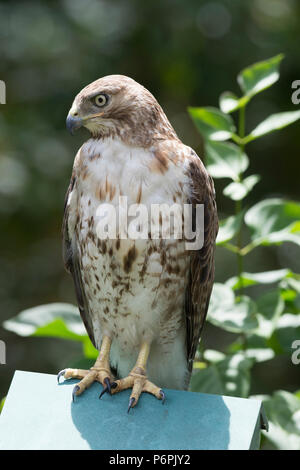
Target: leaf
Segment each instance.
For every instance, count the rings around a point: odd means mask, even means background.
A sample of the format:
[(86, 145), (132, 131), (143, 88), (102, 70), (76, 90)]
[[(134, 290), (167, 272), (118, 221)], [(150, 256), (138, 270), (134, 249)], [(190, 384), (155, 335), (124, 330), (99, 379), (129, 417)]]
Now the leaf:
[(252, 358), (256, 362), (264, 362), (272, 359), (275, 355), (275, 351), (270, 347), (268, 339), (254, 333), (247, 336), (247, 347), (245, 351), (246, 357)]
[(279, 282), (292, 272), (288, 269), (279, 269), (281, 270), (276, 270), (257, 273), (251, 273), (243, 272), (240, 278), (236, 276), (231, 278), (226, 281), (226, 284), (234, 290), (240, 289), (242, 286), (246, 287), (259, 284), (269, 284)]
[(240, 212), (239, 214), (235, 216), (231, 216), (219, 222), (219, 231), (217, 237), (217, 242), (216, 240), (217, 245), (220, 245), (229, 241), (237, 234), (240, 229), (243, 220), (244, 212)]
[(219, 105), (222, 112), (227, 114), (232, 112), (240, 108), (241, 107), (246, 105), (249, 100), (249, 97), (245, 96), (246, 97), (239, 98), (233, 93), (229, 91), (224, 91), (220, 96), (219, 101)]
[(5, 401), (6, 397), (5, 397), (1, 399), (0, 402), (0, 414), (1, 414)]
[(272, 334), (276, 327), (277, 322), (284, 309), (284, 303), (280, 295), (280, 290), (278, 289), (269, 291), (257, 299), (257, 319), (260, 326), (253, 333), (265, 338), (270, 338)]
[(243, 181), (239, 182), (233, 182), (224, 188), (223, 193), (225, 196), (229, 197), (233, 200), (237, 201), (242, 199), (246, 197), (247, 195), (253, 188), (258, 182), (260, 180), (260, 176), (258, 175), (251, 175), (244, 179)]
[(99, 352), (93, 345), (88, 336), (86, 336), (83, 342), (83, 349), (85, 358), (90, 359), (96, 360), (99, 354)]
[(246, 353), (246, 357), (255, 361), (256, 362), (264, 362), (273, 359), (275, 355), (275, 352), (270, 348), (265, 347), (267, 348), (247, 348), (245, 352)]
[(208, 362), (215, 363), (219, 362), (225, 359), (226, 357), (227, 356), (223, 353), (219, 351), (214, 350), (206, 349), (203, 354), (203, 356), (204, 360)]
[(263, 403), (269, 423), (269, 432), (263, 432), (266, 439), (270, 441), (278, 450), (300, 450), (300, 399), (295, 395), (283, 390), (279, 390), (274, 393), (272, 397), (266, 398)]
[(298, 313), (300, 310), (300, 275), (290, 272), (280, 283), (281, 292), (281, 296), (285, 302), (289, 304), (289, 308), (293, 309), (293, 313)]
[(214, 325), (228, 331), (236, 333), (255, 330), (258, 326), (258, 323), (255, 315), (256, 313), (256, 307), (255, 302), (246, 296), (241, 296), (238, 302), (235, 299), (233, 291), (227, 286), (225, 284), (215, 283), (213, 289), (207, 316), (208, 321)]
[(277, 130), (284, 128), (300, 119), (300, 110), (295, 111), (284, 112), (271, 115), (262, 122), (248, 135), (243, 139), (244, 143), (248, 143), (260, 137), (268, 134)]
[(244, 94), (251, 97), (260, 92), (264, 90), (274, 84), (279, 78), (279, 65), (284, 57), (283, 53), (264, 61), (258, 62), (242, 70), (239, 74), (237, 79), (240, 86)]
[[(274, 333), (274, 337), (281, 347), (284, 352), (292, 356), (294, 351), (293, 347), (293, 343), (299, 339), (299, 349), (300, 347), (300, 314), (296, 315), (288, 313), (283, 314), (278, 320)], [(298, 356), (300, 357), (300, 353)]]
[(286, 201), (274, 198), (261, 201), (246, 212), (245, 221), (252, 232), (252, 239), (255, 243), (255, 245), (264, 244), (281, 243), (285, 241), (289, 241), (300, 244), (300, 228), (299, 224), (300, 216), (300, 204), (293, 201)]
[(87, 336), (85, 329), (80, 316), (78, 308), (70, 304), (62, 303), (53, 303), (35, 307), (23, 311), (15, 317), (4, 322), (4, 328), (21, 336), (50, 336), (73, 340), (82, 341), (82, 337)]
[(294, 273), (289, 270), (289, 272), (287, 275), (285, 281), (281, 284), (283, 284), (282, 287), (286, 287), (283, 285), (285, 284), (295, 291), (296, 293), (300, 293), (300, 275)]
[(219, 178), (228, 177), (235, 181), (239, 181), (241, 174), (247, 169), (249, 162), (247, 155), (241, 151), (239, 147), (231, 143), (226, 143), (208, 142), (205, 147), (207, 159), (207, 169), (213, 178)]
[(192, 376), (191, 385), (191, 390), (199, 392), (244, 397), (248, 396), (250, 384), (250, 369), (253, 363), (250, 359), (246, 358), (244, 354), (239, 352), (237, 354), (226, 356), (226, 358), (210, 365), (206, 368), (198, 371)]
[(189, 107), (188, 110), (190, 115), (198, 130), (205, 139), (220, 141), (226, 140), (232, 137), (236, 130), (234, 123), (231, 117), (221, 112), (219, 109), (211, 107), (201, 108)]

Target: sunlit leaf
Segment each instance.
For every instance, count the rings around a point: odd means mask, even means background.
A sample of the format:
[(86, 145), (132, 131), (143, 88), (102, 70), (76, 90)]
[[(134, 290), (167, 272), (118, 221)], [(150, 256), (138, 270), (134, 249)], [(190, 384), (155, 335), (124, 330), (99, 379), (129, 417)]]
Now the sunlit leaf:
[(89, 359), (93, 359), (96, 360), (99, 354), (99, 352), (93, 345), (88, 336), (86, 336), (86, 338), (83, 342), (83, 349), (85, 358)]
[(251, 97), (260, 92), (264, 90), (274, 84), (279, 78), (279, 66), (284, 56), (283, 54), (279, 54), (279, 55), (263, 61), (258, 62), (244, 69), (239, 73), (238, 78), (238, 82), (244, 94)]
[[(291, 357), (295, 349), (295, 342), (299, 340), (298, 349), (300, 349), (300, 315), (286, 313), (280, 317), (276, 325), (276, 329), (274, 332), (274, 336), (282, 348), (284, 352), (288, 353)], [(297, 357), (300, 359), (300, 352)]]
[(204, 138), (210, 140), (221, 141), (229, 139), (236, 130), (234, 123), (231, 117), (221, 112), (219, 109), (211, 107), (203, 108), (205, 107), (199, 108), (189, 107), (188, 109), (189, 113), (193, 120), (197, 128)]
[(300, 204), (293, 201), (286, 201), (279, 199), (267, 199), (260, 202), (247, 211), (245, 217), (245, 221), (252, 231), (252, 239), (257, 244), (264, 244), (281, 243), (285, 241), (289, 241), (300, 244), (300, 232), (298, 223), (300, 219)]
[(257, 318), (259, 325), (257, 329), (254, 333), (261, 337), (268, 338), (271, 336), (277, 325), (278, 320), (284, 309), (284, 303), (281, 297), (279, 289), (275, 289), (267, 292), (257, 299)]
[(279, 282), (292, 272), (288, 269), (279, 269), (281, 270), (276, 270), (257, 273), (251, 273), (243, 272), (240, 277), (235, 276), (227, 280), (226, 283), (229, 286), (234, 290), (239, 289), (242, 287), (246, 287), (258, 284), (269, 284)]
[(213, 289), (209, 307), (207, 319), (212, 324), (228, 331), (236, 333), (255, 330), (258, 326), (258, 323), (256, 317), (256, 307), (255, 302), (246, 296), (241, 296), (238, 302), (236, 300), (233, 291), (227, 286), (225, 284), (215, 283)]
[(233, 182), (224, 188), (223, 193), (225, 196), (229, 197), (233, 200), (238, 201), (236, 200), (241, 200), (247, 196), (248, 194), (258, 182), (260, 180), (260, 176), (258, 175), (250, 175), (242, 181), (240, 182)]
[(279, 390), (274, 393), (272, 397), (266, 398), (263, 403), (269, 423), (269, 432), (264, 432), (264, 436), (268, 440), (279, 450), (300, 450), (300, 399), (295, 395), (283, 390)]
[(0, 412), (1, 414), (5, 401), (6, 397), (5, 397), (1, 399), (0, 404)]
[(273, 359), (276, 353), (272, 347), (271, 347), (269, 339), (264, 337), (260, 336), (254, 332), (247, 336), (246, 340), (246, 344), (245, 355), (250, 358), (251, 358), (256, 362), (264, 362)]
[(270, 348), (251, 348), (247, 347), (246, 351), (245, 349), (245, 354), (247, 358), (252, 359), (256, 362), (264, 362), (273, 359), (275, 355), (275, 352)]
[(212, 363), (216, 363), (221, 361), (225, 359), (226, 357), (227, 356), (223, 353), (219, 351), (208, 349), (206, 349), (203, 354), (203, 357), (207, 362)]
[(191, 385), (191, 390), (199, 392), (218, 394), (242, 397), (247, 397), (249, 392), (250, 382), (250, 370), (253, 363), (251, 359), (245, 357), (244, 353), (239, 353), (227, 356), (224, 360), (217, 361), (206, 368), (197, 372), (192, 376)]
[(230, 113), (238, 109), (248, 103), (249, 97), (245, 96), (246, 97), (239, 98), (233, 93), (229, 91), (227, 91), (222, 93), (219, 99), (220, 110), (221, 109), (223, 113)]
[(81, 319), (78, 308), (70, 304), (62, 303), (52, 303), (31, 308), (23, 311), (15, 317), (4, 322), (4, 328), (10, 331), (12, 331), (22, 336), (54, 336), (56, 337), (82, 341), (82, 336), (86, 336), (87, 334)]
[(217, 178), (221, 178), (228, 177), (235, 181), (239, 181), (240, 175), (247, 169), (249, 162), (247, 155), (241, 151), (239, 147), (234, 144), (230, 143), (208, 142), (205, 147), (207, 162), (207, 168), (212, 177)]
[(222, 244), (229, 241), (236, 235), (240, 228), (243, 220), (243, 216), (244, 214), (245, 213), (241, 212), (236, 216), (231, 216), (219, 222), (219, 231), (217, 237), (217, 244)]
[(247, 143), (272, 132), (284, 128), (300, 119), (300, 110), (295, 111), (285, 112), (275, 114), (268, 117), (262, 122), (254, 129), (253, 129), (251, 133), (245, 137), (245, 142)]

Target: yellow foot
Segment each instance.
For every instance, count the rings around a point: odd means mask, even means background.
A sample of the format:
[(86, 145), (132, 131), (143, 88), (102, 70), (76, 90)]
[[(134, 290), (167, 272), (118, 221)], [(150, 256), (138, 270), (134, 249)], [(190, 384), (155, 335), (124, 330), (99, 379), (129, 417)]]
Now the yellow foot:
[(136, 405), (142, 392), (146, 392), (151, 394), (155, 396), (159, 399), (164, 403), (165, 401), (165, 394), (162, 389), (158, 387), (147, 379), (146, 373), (144, 369), (139, 366), (135, 366), (128, 376), (122, 379), (114, 381), (111, 385), (111, 394), (114, 394), (132, 387), (132, 392), (130, 396), (129, 402), (128, 411)]
[(98, 357), (94, 365), (90, 370), (78, 369), (65, 369), (59, 372), (57, 377), (58, 383), (62, 375), (65, 379), (76, 378), (81, 379), (79, 383), (75, 385), (72, 394), (73, 402), (75, 397), (82, 394), (84, 390), (88, 388), (92, 383), (96, 381), (102, 383), (104, 388), (100, 396), (100, 399), (103, 393), (107, 392), (111, 393), (111, 379), (112, 375), (110, 370), (109, 361), (109, 356), (111, 344), (111, 338), (106, 335), (104, 335), (102, 340), (101, 347)]
[(111, 377), (112, 377), (110, 369), (106, 367), (99, 367), (93, 366), (90, 370), (78, 369), (65, 369), (59, 372), (57, 377), (58, 383), (62, 376), (66, 379), (76, 378), (81, 379), (79, 383), (75, 385), (73, 389), (72, 396), (74, 402), (75, 397), (81, 394), (94, 382), (100, 382), (104, 387), (100, 397), (107, 391), (111, 394)]

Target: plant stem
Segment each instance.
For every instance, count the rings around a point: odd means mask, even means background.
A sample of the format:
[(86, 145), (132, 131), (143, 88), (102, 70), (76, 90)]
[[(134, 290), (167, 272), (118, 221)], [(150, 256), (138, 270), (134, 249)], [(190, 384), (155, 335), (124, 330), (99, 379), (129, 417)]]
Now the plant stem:
[[(243, 287), (242, 277), (243, 269), (243, 256), (240, 251), (242, 247), (242, 223), (237, 235), (237, 249), (238, 247), (237, 256), (237, 264), (238, 276), (242, 291)], [(241, 140), (239, 144), (238, 143), (241, 152), (244, 152), (245, 145), (242, 140), (245, 135), (245, 106), (240, 108), (239, 117), (239, 136)], [(242, 210), (242, 201), (236, 201), (235, 210), (236, 217)], [(240, 175), (240, 182), (242, 182), (242, 175)]]

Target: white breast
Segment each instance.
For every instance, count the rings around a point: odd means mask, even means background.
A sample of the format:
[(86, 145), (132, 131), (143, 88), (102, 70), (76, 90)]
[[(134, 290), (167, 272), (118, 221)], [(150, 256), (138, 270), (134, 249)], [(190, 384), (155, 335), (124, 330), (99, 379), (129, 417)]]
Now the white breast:
[[(70, 231), (74, 230), (74, 241), (80, 250), (82, 263), (82, 275), (92, 317), (97, 347), (100, 347), (102, 334), (113, 334), (112, 359), (122, 375), (127, 373), (134, 364), (140, 343), (144, 340), (152, 341), (151, 355), (148, 366), (149, 376), (154, 374), (159, 381), (165, 373), (165, 367), (159, 365), (162, 355), (169, 361), (176, 361), (182, 364), (180, 376), (173, 379), (173, 387), (181, 387), (183, 378), (186, 373), (185, 342), (185, 325), (183, 317), (184, 294), (189, 260), (185, 253), (183, 240), (98, 240), (96, 230), (99, 220), (99, 206), (109, 203), (115, 207), (118, 216), (119, 196), (126, 196), (129, 205), (139, 202), (147, 207), (150, 213), (152, 204), (173, 204), (176, 196), (176, 203), (183, 204), (188, 196), (182, 192), (185, 182), (183, 167), (170, 163), (168, 170), (164, 173), (152, 170), (153, 154), (151, 149), (147, 150), (129, 147), (117, 140), (96, 141), (92, 139), (83, 145), (76, 158), (77, 181), (70, 199)], [(172, 380), (168, 378), (168, 387), (172, 386)]]

